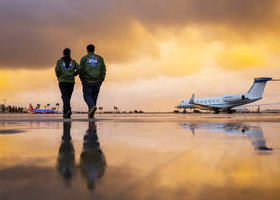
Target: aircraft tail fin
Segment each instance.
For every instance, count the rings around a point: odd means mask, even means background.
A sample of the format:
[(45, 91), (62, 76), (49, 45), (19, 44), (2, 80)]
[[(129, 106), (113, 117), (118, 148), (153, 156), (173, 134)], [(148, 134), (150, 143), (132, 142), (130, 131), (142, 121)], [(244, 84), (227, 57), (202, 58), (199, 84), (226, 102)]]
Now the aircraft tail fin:
[(29, 104), (31, 112), (32, 111), (34, 110), (34, 109), (32, 105), (33, 104)]
[(258, 77), (260, 78), (256, 78), (255, 77), (254, 82), (250, 89), (247, 93), (248, 97), (257, 98), (262, 98), (262, 97), (264, 90), (265, 87), (268, 80), (269, 81), (273, 79), (269, 77)]
[(192, 127), (190, 128), (193, 136), (195, 135), (195, 128)]
[(189, 104), (193, 104), (194, 102), (194, 100), (195, 94), (193, 93), (189, 101)]

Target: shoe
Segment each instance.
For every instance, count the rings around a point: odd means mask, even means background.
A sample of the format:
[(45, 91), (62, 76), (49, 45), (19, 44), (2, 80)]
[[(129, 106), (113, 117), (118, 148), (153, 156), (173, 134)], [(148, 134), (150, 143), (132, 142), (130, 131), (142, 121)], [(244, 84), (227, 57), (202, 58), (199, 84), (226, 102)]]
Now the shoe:
[(265, 151), (272, 151), (273, 149), (274, 148), (269, 148), (265, 146), (261, 146), (257, 147), (258, 150)]
[(90, 109), (88, 115), (89, 118), (93, 118), (95, 113), (97, 109), (97, 107), (94, 107)]

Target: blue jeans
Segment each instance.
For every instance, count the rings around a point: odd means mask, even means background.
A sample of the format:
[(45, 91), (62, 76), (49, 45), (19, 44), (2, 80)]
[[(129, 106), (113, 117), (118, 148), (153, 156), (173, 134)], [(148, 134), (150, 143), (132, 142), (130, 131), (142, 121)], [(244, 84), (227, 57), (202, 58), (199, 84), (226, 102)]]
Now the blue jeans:
[(97, 100), (101, 85), (102, 85), (102, 81), (98, 82), (82, 82), (83, 88), (83, 96), (85, 101), (88, 106), (89, 110), (90, 109), (96, 106), (96, 104)]

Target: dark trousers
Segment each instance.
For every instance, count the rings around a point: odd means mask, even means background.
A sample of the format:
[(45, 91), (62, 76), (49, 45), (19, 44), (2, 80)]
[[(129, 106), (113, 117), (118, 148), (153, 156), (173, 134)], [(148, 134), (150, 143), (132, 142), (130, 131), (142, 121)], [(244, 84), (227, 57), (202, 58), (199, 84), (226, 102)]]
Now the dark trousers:
[(88, 106), (89, 110), (90, 109), (96, 106), (96, 104), (98, 96), (102, 83), (101, 81), (99, 82), (82, 82), (83, 88), (83, 96), (85, 101)]
[(59, 82), (59, 87), (62, 95), (61, 96), (61, 97), (63, 101), (63, 113), (65, 114), (69, 112), (71, 112), (71, 108), (70, 104), (71, 98), (73, 91), (74, 87), (74, 83), (61, 82), (60, 84)]

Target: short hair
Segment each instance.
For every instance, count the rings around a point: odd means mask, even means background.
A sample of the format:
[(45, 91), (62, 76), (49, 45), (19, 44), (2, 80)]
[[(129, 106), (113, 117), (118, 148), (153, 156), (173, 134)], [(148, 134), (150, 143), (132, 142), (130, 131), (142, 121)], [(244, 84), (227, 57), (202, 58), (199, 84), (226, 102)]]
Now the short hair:
[(95, 50), (95, 46), (93, 44), (89, 44), (87, 47), (87, 51), (93, 53)]
[(65, 48), (63, 51), (63, 55), (66, 56), (70, 56), (71, 50), (69, 48)]

